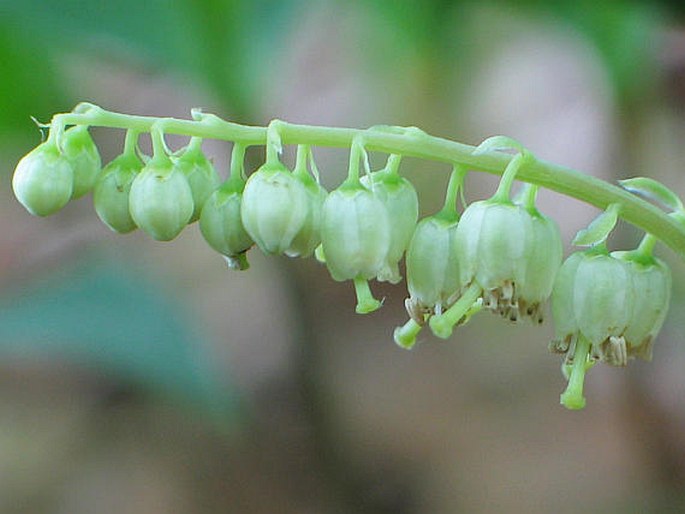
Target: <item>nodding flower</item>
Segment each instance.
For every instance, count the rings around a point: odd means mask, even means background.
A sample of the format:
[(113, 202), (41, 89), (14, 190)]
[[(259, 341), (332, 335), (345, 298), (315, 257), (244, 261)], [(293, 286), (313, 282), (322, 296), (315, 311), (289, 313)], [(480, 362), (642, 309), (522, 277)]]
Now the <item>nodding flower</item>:
[(640, 251), (608, 253), (604, 244), (583, 251), (574, 253), (563, 264), (556, 280), (552, 298), (553, 313), (555, 324), (555, 338), (549, 346), (552, 351), (565, 354), (564, 372), (569, 377), (569, 385), (561, 398), (563, 405), (573, 409), (582, 408), (585, 404), (582, 392), (585, 371), (593, 364), (598, 361), (615, 366), (625, 366), (629, 358), (639, 357), (647, 360), (651, 359), (653, 341), (663, 324), (670, 300), (671, 278), (669, 268), (657, 259)]

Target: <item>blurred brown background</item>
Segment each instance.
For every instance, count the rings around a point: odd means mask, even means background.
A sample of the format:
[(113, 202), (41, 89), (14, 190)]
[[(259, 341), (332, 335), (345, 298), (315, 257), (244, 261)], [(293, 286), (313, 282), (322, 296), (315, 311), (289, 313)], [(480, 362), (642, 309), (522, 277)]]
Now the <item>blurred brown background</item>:
[[(251, 253), (251, 270), (230, 273), (192, 225), (174, 243), (156, 243), (141, 233), (117, 236), (100, 223), (87, 196), (47, 219), (32, 218), (14, 199), (9, 181), (16, 161), (41, 140), (29, 115), (44, 121), (84, 100), (126, 113), (184, 117), (197, 105), (230, 120), (261, 125), (274, 118), (323, 125), (362, 127), (378, 124), (416, 125), (433, 134), (473, 144), (495, 133), (516, 137), (539, 156), (609, 180), (641, 175), (657, 178), (685, 197), (685, 33), (680, 2), (399, 1), (123, 0), (117, 2), (24, 0), (0, 3), (0, 288), (0, 513), (108, 514), (215, 513), (603, 513), (685, 512), (685, 268), (681, 259), (663, 246), (659, 252), (674, 271), (674, 299), (652, 363), (634, 362), (625, 370), (596, 366), (586, 380), (587, 409), (568, 412), (557, 403), (564, 384), (558, 357), (546, 352), (552, 326), (512, 325), (483, 313), (444, 343), (427, 334), (411, 353), (392, 342), (392, 327), (404, 322), (405, 286), (371, 285), (386, 304), (377, 314), (355, 316), (352, 285), (335, 283), (314, 259), (300, 261)], [(419, 189), (423, 215), (439, 209), (449, 170), (443, 165), (407, 159), (401, 169)], [(559, 222), (567, 242), (598, 213), (594, 208), (543, 190), (539, 208)], [(345, 175), (347, 156), (342, 150), (314, 149), (325, 187), (334, 188)], [(99, 128), (93, 132), (105, 163), (122, 149), (123, 133)], [(474, 173), (466, 181), (470, 201), (491, 195), (497, 179)], [(204, 147), (225, 177), (229, 145), (207, 141)], [(642, 234), (623, 224), (611, 240), (612, 249), (629, 248)], [(250, 154), (253, 168), (262, 156)]]

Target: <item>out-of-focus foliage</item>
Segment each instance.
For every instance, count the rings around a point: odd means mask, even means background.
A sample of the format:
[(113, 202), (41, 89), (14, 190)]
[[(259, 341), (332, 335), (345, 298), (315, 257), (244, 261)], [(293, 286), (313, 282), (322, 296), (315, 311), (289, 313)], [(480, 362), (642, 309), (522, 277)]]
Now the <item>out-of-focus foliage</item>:
[(178, 303), (171, 300), (159, 287), (123, 269), (121, 265), (99, 259), (94, 262), (83, 262), (62, 270), (47, 280), (42, 279), (21, 289), (3, 300), (0, 310), (0, 355), (3, 361), (32, 357), (56, 359), (99, 369), (116, 381), (125, 381), (156, 393), (177, 398), (202, 409), (208, 409), (216, 414), (227, 414), (236, 407), (228, 382), (219, 379), (207, 350), (209, 346)]
[(64, 105), (65, 94), (60, 87), (56, 72), (51, 60), (45, 51), (44, 44), (40, 39), (27, 37), (17, 25), (4, 20), (0, 24), (0, 137), (15, 136), (17, 131), (35, 134), (36, 130), (29, 118), (29, 113), (39, 118), (49, 118), (56, 105)]
[[(101, 2), (70, 0), (55, 2), (48, 0), (28, 0), (12, 3), (7, 9), (11, 26), (24, 26), (23, 37), (15, 38), (14, 45), (31, 45), (44, 60), (51, 52), (63, 50), (92, 52), (96, 50), (121, 58), (142, 63), (149, 69), (192, 74), (210, 86), (231, 111), (237, 120), (246, 119), (260, 97), (260, 86), (279, 42), (294, 23), (304, 3), (299, 0), (270, 1), (266, 0), (243, 1), (237, 0), (165, 0)], [(16, 107), (17, 112), (37, 111), (22, 104), (23, 111)], [(41, 69), (37, 66), (25, 69)]]

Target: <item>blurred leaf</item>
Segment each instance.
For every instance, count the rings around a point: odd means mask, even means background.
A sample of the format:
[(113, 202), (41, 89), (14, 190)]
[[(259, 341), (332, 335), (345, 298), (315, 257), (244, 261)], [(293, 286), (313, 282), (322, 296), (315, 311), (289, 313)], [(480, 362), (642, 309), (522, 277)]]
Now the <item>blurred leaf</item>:
[(66, 96), (60, 86), (54, 67), (43, 42), (36, 38), (28, 36), (10, 23), (0, 21), (0, 136), (5, 137), (10, 136), (17, 137), (17, 131), (32, 135), (38, 140), (38, 129), (30, 120), (31, 114), (42, 120), (49, 120), (58, 105), (63, 104)]
[(40, 34), (45, 49), (60, 48), (81, 52), (120, 53), (128, 58), (132, 57), (160, 70), (192, 73), (212, 87), (238, 121), (250, 114), (260, 97), (260, 83), (269, 78), (269, 66), (282, 48), (283, 35), (294, 26), (302, 0), (255, 0), (251, 1), (233, 0), (119, 0), (115, 2), (97, 2), (82, 0), (26, 0), (9, 5), (7, 10), (18, 25), (22, 25), (33, 34)]
[(632, 101), (653, 85), (657, 75), (655, 71), (657, 59), (656, 51), (659, 47), (657, 37), (659, 28), (664, 25), (662, 9), (655, 3), (624, 0), (597, 1), (593, 0), (578, 0), (555, 2), (543, 2), (536, 0), (531, 3), (539, 10), (549, 10), (566, 23), (573, 26), (588, 38), (598, 51), (606, 66), (615, 89), (621, 100)]
[(218, 370), (213, 365), (212, 356), (207, 353), (209, 345), (195, 333), (180, 306), (163, 296), (158, 288), (142, 279), (111, 266), (83, 264), (13, 294), (0, 305), (0, 354), (4, 357), (49, 357), (72, 361), (76, 364), (101, 368), (119, 381), (130, 381), (143, 387), (210, 410), (217, 415), (220, 411), (226, 414), (236, 406), (233, 392), (226, 382), (218, 379)]

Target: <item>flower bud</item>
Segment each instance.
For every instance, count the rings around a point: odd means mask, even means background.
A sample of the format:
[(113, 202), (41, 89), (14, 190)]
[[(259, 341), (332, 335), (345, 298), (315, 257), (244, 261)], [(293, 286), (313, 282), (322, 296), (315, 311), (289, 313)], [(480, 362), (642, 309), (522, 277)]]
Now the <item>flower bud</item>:
[(207, 199), (220, 184), (220, 179), (212, 163), (203, 153), (200, 146), (201, 141), (199, 138), (193, 140), (177, 160), (176, 163), (185, 175), (191, 190), (193, 199), (194, 209), (189, 224), (198, 220), (204, 204)]
[(12, 185), (14, 193), (19, 202), (33, 215), (46, 216), (54, 213), (66, 205), (71, 197), (73, 190), (73, 169), (70, 163), (52, 141), (46, 141), (27, 154), (18, 163), (13, 176)]
[(184, 229), (191, 217), (194, 209), (191, 189), (183, 172), (167, 159), (157, 159), (153, 158), (135, 178), (131, 186), (129, 201), (130, 213), (135, 223), (143, 230), (156, 240), (167, 241), (174, 239)]
[(284, 253), (291, 245), (306, 222), (309, 212), (309, 197), (303, 184), (281, 163), (271, 164), (267, 163), (249, 177), (244, 189), (241, 207), (242, 221), (247, 232), (263, 252), (270, 254)]
[(334, 280), (341, 281), (358, 278), (370, 279), (376, 276), (386, 264), (386, 258), (390, 242), (390, 224), (386, 208), (376, 195), (358, 183), (344, 184), (329, 194), (323, 205), (322, 236), (322, 245), (326, 260), (326, 264)]
[(401, 281), (398, 264), (408, 246), (414, 232), (418, 217), (418, 197), (412, 184), (395, 172), (384, 170), (362, 177), (361, 182), (379, 198), (387, 210), (390, 222), (390, 242), (384, 265), (376, 278), (380, 281), (388, 281), (394, 284)]
[(75, 126), (65, 131), (62, 142), (63, 151), (64, 155), (71, 165), (73, 169), (73, 187), (72, 198), (75, 199), (83, 196), (92, 190), (97, 179), (101, 168), (101, 159), (97, 148), (89, 133), (87, 126), (82, 125), (80, 126)]
[(307, 213), (306, 218), (298, 232), (284, 253), (290, 257), (306, 257), (312, 254), (321, 242), (321, 228), (323, 204), (327, 196), (327, 192), (319, 183), (306, 173), (295, 173), (294, 175), (298, 181), (303, 184), (306, 195), (306, 201)]
[(245, 184), (241, 178), (233, 178), (228, 180), (208, 197), (202, 210), (199, 223), (202, 235), (211, 247), (226, 257), (230, 268), (243, 270), (249, 267), (245, 254), (249, 248), (253, 247), (254, 242), (244, 228), (241, 218), (241, 206), (242, 194)]
[(132, 183), (142, 168), (143, 164), (135, 154), (123, 154), (114, 159), (104, 167), (95, 184), (93, 194), (94, 207), (101, 220), (113, 231), (124, 234), (132, 231), (137, 227), (130, 213), (129, 204), (129, 197)]

